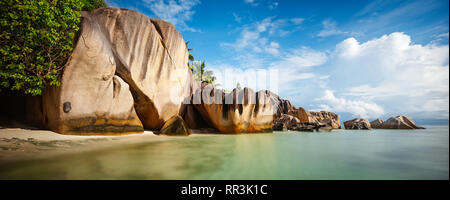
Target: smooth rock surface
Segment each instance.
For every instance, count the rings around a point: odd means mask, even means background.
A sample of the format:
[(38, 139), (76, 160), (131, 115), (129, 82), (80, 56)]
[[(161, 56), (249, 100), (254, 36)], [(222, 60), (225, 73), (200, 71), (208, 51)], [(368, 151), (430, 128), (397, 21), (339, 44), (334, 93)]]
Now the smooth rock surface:
[(132, 10), (108, 7), (97, 9), (91, 12), (83, 12), (83, 24), (89, 24), (90, 30), (82, 29), (80, 42), (90, 31), (100, 35), (96, 45), (106, 49), (110, 49), (112, 55), (108, 55), (105, 59), (101, 58), (102, 55), (92, 54), (91, 57), (96, 57), (97, 60), (104, 60), (109, 61), (117, 66), (115, 73), (117, 74), (129, 84), (133, 95), (135, 108), (138, 115), (145, 128), (153, 130), (159, 130), (162, 126), (164, 122), (174, 115), (179, 114), (182, 101), (191, 95), (193, 90), (193, 79), (192, 74), (187, 65), (188, 57), (188, 53), (185, 41), (173, 25), (168, 22), (157, 19), (151, 19), (144, 15)]
[(300, 121), (301, 122), (310, 123), (314, 123), (328, 126), (334, 129), (339, 129), (341, 128), (339, 115), (336, 114), (331, 112), (326, 111), (322, 111), (318, 112), (308, 111), (301, 107), (299, 109), (290, 111), (289, 114), (290, 115), (297, 117)]
[(345, 121), (344, 124), (345, 129), (357, 129), (366, 130), (371, 129), (371, 127), (370, 122), (366, 119), (358, 118), (353, 119), (348, 121)]
[(423, 129), (425, 128), (416, 125), (412, 119), (406, 116), (402, 116), (402, 115), (400, 116), (392, 117), (387, 120), (380, 125), (379, 128), (380, 129)]
[(207, 123), (211, 125), (222, 133), (247, 133), (272, 131), (273, 115), (273, 109), (268, 95), (263, 91), (255, 93), (254, 91), (248, 88), (241, 90), (234, 89), (231, 93), (225, 93), (221, 90), (215, 89), (210, 83), (197, 90), (192, 99), (193, 105)]
[[(143, 132), (143, 127), (135, 111), (132, 94), (127, 83), (120, 77), (115, 75), (118, 63), (116, 50), (105, 32), (105, 27), (98, 18), (93, 15), (93, 13), (83, 12), (83, 17), (81, 25), (81, 32), (73, 52), (65, 66), (61, 81), (61, 86), (46, 88), (42, 96), (41, 102), (42, 110), (38, 113), (34, 113), (39, 119), (45, 127), (62, 134), (78, 134), (82, 135), (101, 134), (105, 135), (114, 134), (120, 134), (134, 132)], [(117, 9), (107, 8), (102, 10), (119, 10)]]
[(181, 116), (177, 115), (174, 116), (170, 118), (166, 121), (161, 129), (158, 134), (174, 136), (186, 136), (191, 135), (191, 130), (189, 129), (184, 121)]
[(87, 12), (82, 12), (81, 28), (76, 41), (76, 45), (72, 54), (65, 66), (61, 81), (61, 86), (47, 88), (41, 98), (32, 100), (28, 105), (34, 107), (27, 114), (46, 127), (58, 133), (87, 135), (96, 134), (119, 134), (135, 132), (143, 132), (143, 128), (154, 130), (159, 130), (169, 118), (180, 113), (182, 101), (190, 97), (194, 89), (192, 73), (187, 66), (188, 52), (184, 40), (172, 24), (162, 20), (151, 19), (144, 15), (135, 11), (110, 7), (106, 7)]
[(372, 128), (376, 129), (381, 128), (381, 124), (383, 123), (383, 120), (379, 119), (377, 119), (370, 122)]

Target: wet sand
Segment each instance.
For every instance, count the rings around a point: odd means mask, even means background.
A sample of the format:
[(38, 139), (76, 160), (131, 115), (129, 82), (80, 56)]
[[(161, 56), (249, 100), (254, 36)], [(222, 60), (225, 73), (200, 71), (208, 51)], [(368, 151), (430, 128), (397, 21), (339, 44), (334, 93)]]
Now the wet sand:
[(0, 163), (22, 159), (37, 158), (49, 156), (66, 153), (73, 153), (117, 146), (141, 143), (146, 142), (153, 142), (177, 139), (186, 139), (190, 137), (194, 137), (210, 135), (211, 134), (199, 133), (203, 131), (194, 131), (195, 133), (189, 137), (156, 135), (150, 131), (146, 131), (141, 134), (134, 134), (115, 136), (85, 136), (63, 135), (47, 130), (41, 130), (26, 128), (8, 128), (0, 127)]

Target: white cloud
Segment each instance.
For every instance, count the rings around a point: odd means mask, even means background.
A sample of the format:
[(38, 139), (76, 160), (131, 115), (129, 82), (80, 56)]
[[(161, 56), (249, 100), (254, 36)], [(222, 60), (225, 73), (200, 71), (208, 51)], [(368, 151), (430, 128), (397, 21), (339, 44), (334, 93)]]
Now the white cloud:
[(279, 62), (274, 62), (269, 66), (273, 67), (278, 66), (285, 68), (292, 69), (303, 69), (307, 68), (324, 64), (327, 60), (327, 57), (325, 53), (321, 52), (315, 51), (306, 47), (302, 47), (300, 48), (295, 50), (291, 53), (289, 53), (278, 61)]
[(294, 24), (298, 25), (304, 22), (305, 19), (303, 18), (292, 18), (291, 20)]
[(285, 27), (291, 25), (297, 25), (302, 22), (302, 18), (284, 19), (274, 19), (274, 17), (267, 17), (260, 21), (245, 25), (242, 26), (240, 33), (235, 42), (231, 43), (221, 43), (220, 45), (223, 47), (232, 47), (232, 51), (242, 51), (247, 54), (252, 53), (266, 53), (274, 56), (279, 55), (279, 43), (273, 40), (273, 38), (285, 36), (291, 32), (282, 29)]
[(351, 33), (347, 32), (338, 29), (335, 21), (333, 21), (329, 19), (322, 21), (322, 23), (323, 29), (316, 35), (320, 37), (325, 37), (335, 35), (347, 35)]
[(269, 46), (265, 47), (265, 51), (269, 53), (270, 54), (274, 55), (278, 55), (279, 53), (279, 47), (280, 47), (279, 43), (275, 42), (271, 42)]
[[(310, 72), (312, 67), (324, 64), (327, 59), (326, 53), (315, 51), (306, 47), (302, 47), (292, 51), (283, 51), (283, 55), (273, 61), (262, 63), (252, 64), (245, 64), (248, 62), (253, 62), (254, 58), (245, 58), (246, 62), (240, 66), (236, 66), (225, 64), (208, 64), (208, 69), (213, 70), (215, 74), (220, 74), (217, 78), (217, 82), (222, 84), (222, 87), (229, 90), (233, 89), (238, 81), (242, 86), (252, 88), (257, 90), (268, 89), (276, 93), (291, 92), (299, 89), (298, 81), (307, 81), (316, 77), (316, 73)], [(272, 48), (276, 48), (278, 53), (279, 43), (271, 42), (268, 46)], [(267, 74), (263, 76), (256, 76), (254, 71), (263, 71)], [(320, 77), (320, 79), (325, 79), (328, 77)], [(270, 78), (273, 81), (269, 81)], [(260, 59), (255, 60), (260, 61)]]
[(278, 2), (274, 2), (269, 5), (269, 9), (271, 9), (271, 10), (276, 8), (279, 4)]
[(233, 16), (235, 21), (239, 23), (241, 23), (242, 19), (242, 17), (241, 17), (235, 13), (232, 13)]
[(244, 0), (244, 2), (253, 6), (257, 6), (260, 4), (255, 0)]
[(408, 114), (418, 117), (432, 117), (442, 116), (448, 116), (449, 102), (449, 45), (440, 46), (432, 44), (425, 45), (413, 44), (410, 37), (403, 33), (396, 32), (362, 43), (358, 42), (355, 38), (349, 38), (338, 44), (328, 63), (332, 75), (330, 85), (336, 91), (347, 98), (374, 102), (383, 106), (387, 115)]
[(384, 114), (384, 109), (375, 103), (371, 102), (367, 102), (360, 100), (350, 100), (343, 98), (338, 98), (335, 96), (333, 91), (329, 90), (325, 90), (324, 94), (321, 98), (317, 99), (326, 103), (318, 106), (322, 109), (320, 110), (325, 110), (335, 112), (346, 112), (351, 113), (356, 116), (364, 118), (375, 118), (380, 116)]
[(162, 0), (144, 0), (143, 5), (151, 10), (156, 17), (170, 22), (175, 25), (178, 29), (194, 32), (198, 32), (199, 30), (188, 26), (186, 22), (191, 20), (195, 12), (192, 8), (201, 2), (198, 0), (170, 0), (166, 1)]

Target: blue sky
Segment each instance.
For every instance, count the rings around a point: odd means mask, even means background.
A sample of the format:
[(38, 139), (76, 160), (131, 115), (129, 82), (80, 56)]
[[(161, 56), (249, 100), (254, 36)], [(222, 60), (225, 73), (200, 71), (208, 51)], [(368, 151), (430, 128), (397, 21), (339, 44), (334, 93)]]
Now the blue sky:
[(439, 120), (448, 123), (449, 113), (449, 2), (445, 0), (407, 1), (392, 0), (388, 1), (345, 0), (340, 1), (258, 0), (145, 0), (131, 1), (109, 0), (109, 5), (136, 10), (152, 18), (159, 18), (172, 22), (194, 50), (193, 54), (196, 59), (205, 61), (209, 70), (213, 70), (225, 89), (232, 89), (237, 82), (255, 89), (264, 89), (254, 72), (276, 70), (278, 81), (277, 91), (283, 98), (288, 99), (295, 105), (311, 110), (325, 110), (337, 112), (344, 120), (356, 117), (384, 119), (401, 114), (408, 115), (417, 120), (430, 119)]

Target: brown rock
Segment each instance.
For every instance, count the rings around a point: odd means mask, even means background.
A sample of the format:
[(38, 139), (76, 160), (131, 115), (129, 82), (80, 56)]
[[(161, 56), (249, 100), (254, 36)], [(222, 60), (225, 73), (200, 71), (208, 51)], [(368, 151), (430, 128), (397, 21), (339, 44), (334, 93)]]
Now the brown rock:
[(333, 128), (323, 124), (321, 124), (310, 122), (302, 122), (296, 124), (291, 127), (290, 126), (290, 130), (300, 131), (313, 132), (330, 132)]
[(174, 116), (170, 118), (166, 121), (161, 129), (158, 134), (174, 136), (186, 136), (191, 135), (191, 132), (184, 121), (181, 116), (177, 115)]
[(276, 94), (268, 90), (265, 90), (266, 96), (267, 94), (270, 98), (271, 103), (274, 110), (273, 117), (274, 115), (274, 119), (276, 119), (282, 116), (282, 114), (287, 114), (292, 111), (297, 109), (294, 105), (293, 106), (289, 100), (287, 100), (283, 99)]
[(340, 118), (336, 113), (325, 111), (315, 112), (311, 111), (310, 114), (313, 119), (318, 122), (322, 124), (324, 124), (335, 129), (341, 129)]
[(369, 121), (365, 119), (357, 118), (347, 121), (345, 121), (344, 124), (345, 129), (359, 129), (366, 130), (371, 129), (371, 126)]
[(192, 104), (183, 104), (182, 107), (181, 111), (182, 111), (180, 115), (181, 115), (184, 120), (189, 128), (192, 129), (208, 128), (212, 128), (213, 127), (210, 123), (209, 125), (205, 120), (204, 121), (200, 113), (196, 110)]
[(296, 124), (300, 123), (299, 119), (290, 115), (285, 114), (281, 114), (281, 116), (277, 119), (274, 120), (273, 125), (273, 130), (282, 131), (292, 130), (291, 129), (291, 127), (295, 126)]
[(374, 120), (371, 122), (370, 123), (372, 128), (377, 129), (379, 129), (380, 128), (382, 123), (383, 123), (383, 120), (377, 119), (375, 120)]
[(339, 129), (341, 128), (339, 115), (336, 114), (331, 112), (323, 111), (318, 112), (308, 111), (301, 107), (297, 110), (293, 110), (289, 112), (289, 114), (296, 117), (302, 122), (315, 123), (328, 126), (333, 128), (334, 129)]
[(387, 120), (381, 124), (379, 128), (382, 129), (423, 129), (425, 128), (416, 125), (412, 119), (406, 116), (395, 116), (397, 117), (392, 117)]
[(238, 90), (234, 89), (231, 93), (224, 93), (222, 90), (216, 89), (210, 84), (200, 89), (198, 89), (192, 99), (193, 105), (207, 123), (211, 125), (222, 133), (241, 133), (264, 132), (272, 130), (273, 114), (272, 104), (270, 102), (269, 96), (263, 91), (255, 93), (250, 88), (245, 88), (242, 90)]
[[(151, 19), (140, 13), (131, 10), (108, 7), (88, 12), (82, 12), (82, 20), (80, 32), (73, 52), (66, 65), (63, 73), (60, 87), (51, 87), (46, 89), (40, 101), (35, 100), (28, 105), (35, 105), (31, 115), (47, 127), (56, 132), (66, 134), (119, 134), (133, 132), (142, 132), (144, 128), (159, 130), (169, 118), (180, 113), (182, 101), (191, 96), (193, 89), (193, 76), (187, 65), (188, 53), (184, 40), (172, 24), (158, 19)], [(41, 110), (34, 104), (41, 104)]]
[(102, 58), (101, 52), (92, 53), (84, 56), (89, 56), (96, 60), (102, 59), (114, 63), (117, 67), (115, 72), (130, 85), (133, 96), (136, 111), (145, 128), (159, 130), (165, 121), (174, 115), (179, 114), (182, 101), (191, 95), (193, 90), (193, 81), (192, 74), (187, 65), (188, 53), (184, 40), (174, 26), (168, 22), (157, 19), (150, 19), (146, 16), (133, 10), (121, 9), (109, 7), (95, 10), (91, 12), (83, 12), (83, 25), (89, 28), (82, 30), (80, 40), (83, 45), (84, 40), (89, 40), (90, 34), (99, 35), (96, 43), (86, 44), (91, 48), (95, 46), (111, 51), (108, 57)]

